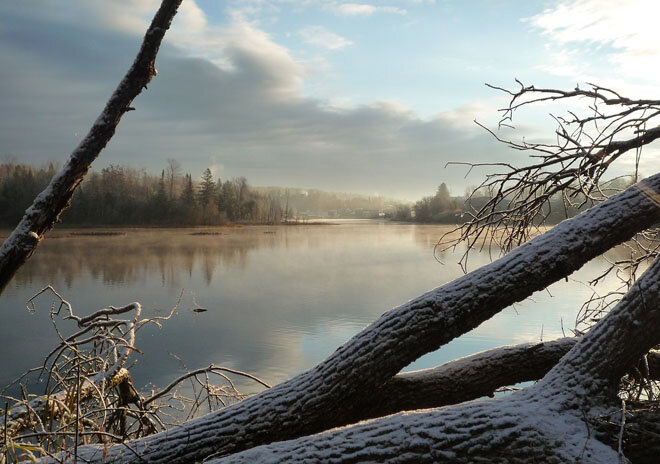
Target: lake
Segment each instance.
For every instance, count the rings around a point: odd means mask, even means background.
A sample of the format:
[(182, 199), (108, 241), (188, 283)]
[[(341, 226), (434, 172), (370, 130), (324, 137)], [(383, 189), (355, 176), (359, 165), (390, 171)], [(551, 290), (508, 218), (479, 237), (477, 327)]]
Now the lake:
[[(132, 371), (137, 388), (150, 383), (161, 386), (182, 372), (212, 363), (247, 371), (274, 385), (308, 369), (329, 355), (332, 351), (386, 311), (463, 274), (457, 263), (462, 251), (439, 255), (443, 265), (434, 258), (433, 247), (448, 227), (389, 223), (376, 221), (335, 221), (320, 225), (227, 227), (201, 229), (120, 229), (125, 234), (110, 236), (72, 235), (80, 231), (57, 230), (50, 233), (35, 254), (19, 272), (0, 299), (0, 384), (4, 385), (30, 367), (39, 365), (57, 340), (47, 313), (53, 298), (40, 297), (35, 314), (26, 310), (25, 300), (50, 283), (73, 305), (78, 314), (87, 314), (108, 305), (121, 306), (136, 300), (142, 303), (145, 316), (164, 315), (181, 299), (174, 317), (159, 330), (152, 327), (141, 332), (136, 344), (144, 353)], [(485, 349), (502, 345), (556, 338), (574, 327), (576, 312), (592, 290), (572, 278), (585, 281), (597, 275), (604, 263), (597, 258), (570, 278), (518, 305), (507, 309), (469, 333), (415, 362), (409, 369), (429, 367)], [(488, 254), (472, 254), (471, 269), (488, 262)], [(207, 312), (191, 311), (201, 305)]]

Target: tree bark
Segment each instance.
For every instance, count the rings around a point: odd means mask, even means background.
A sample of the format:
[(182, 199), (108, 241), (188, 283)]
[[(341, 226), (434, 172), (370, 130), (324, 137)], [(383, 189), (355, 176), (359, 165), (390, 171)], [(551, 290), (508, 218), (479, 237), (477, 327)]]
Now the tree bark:
[[(487, 396), (492, 397), (498, 388), (540, 379), (577, 343), (578, 337), (566, 337), (551, 341), (499, 347), (449, 362), (434, 368), (398, 374), (367, 398), (356, 413), (355, 421), (370, 418), (380, 417), (402, 411), (437, 407), (455, 404)], [(656, 361), (660, 362), (660, 356), (655, 355), (649, 364)]]
[[(660, 194), (660, 174), (656, 174), (616, 196), (574, 218), (567, 220), (496, 261), (390, 311), (338, 349), (324, 362), (291, 380), (235, 405), (148, 438), (132, 442), (105, 450), (89, 447), (79, 450), (85, 458), (99, 462), (105, 459), (121, 462), (133, 461), (136, 451), (146, 460), (176, 463), (204, 459), (211, 455), (227, 455), (270, 442), (295, 438), (349, 423), (359, 414), (360, 405), (404, 367), (422, 355), (434, 350), (475, 327), (501, 310), (577, 270), (586, 262), (650, 226), (660, 219), (660, 210), (647, 193)], [(491, 407), (496, 413), (502, 402), (498, 400), (491, 406), (473, 406), (487, 415)], [(552, 418), (558, 414), (548, 399), (548, 413)], [(579, 418), (575, 418), (575, 427), (584, 422)], [(452, 408), (443, 414), (455, 415)], [(345, 438), (355, 433), (349, 430)]]
[(155, 59), (165, 33), (169, 29), (172, 20), (182, 0), (163, 0), (146, 33), (139, 51), (131, 67), (118, 86), (88, 133), (72, 153), (68, 161), (59, 173), (55, 175), (45, 190), (38, 195), (17, 226), (0, 247), (0, 295), (2, 293), (17, 270), (22, 266), (35, 250), (46, 232), (53, 228), (60, 215), (69, 205), (74, 192), (88, 171), (92, 163), (111, 139), (123, 114), (134, 109), (130, 106), (135, 97), (142, 91), (156, 74)]
[[(578, 337), (566, 337), (550, 341), (499, 347), (446, 363), (438, 367), (398, 374), (371, 395), (359, 409), (361, 413), (355, 420), (379, 417), (403, 411), (437, 407), (455, 404), (484, 397), (492, 397), (498, 388), (509, 386), (523, 382), (538, 380), (545, 376), (578, 341)], [(660, 352), (654, 350), (648, 353), (647, 360), (650, 380), (660, 380)]]

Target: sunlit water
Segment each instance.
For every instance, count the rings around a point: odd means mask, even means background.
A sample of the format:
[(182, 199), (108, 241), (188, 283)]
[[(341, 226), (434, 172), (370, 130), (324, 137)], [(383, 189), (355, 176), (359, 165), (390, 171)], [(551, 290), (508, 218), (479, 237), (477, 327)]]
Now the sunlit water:
[[(273, 384), (289, 378), (315, 365), (348, 339), (390, 309), (463, 274), (457, 263), (460, 253), (440, 255), (443, 265), (434, 258), (433, 247), (447, 227), (383, 223), (375, 221), (338, 221), (328, 225), (260, 226), (212, 229), (217, 235), (193, 235), (194, 229), (159, 230), (129, 229), (121, 236), (73, 236), (62, 230), (50, 234), (0, 298), (0, 384), (5, 384), (30, 367), (39, 365), (57, 340), (47, 313), (53, 298), (39, 298), (35, 314), (25, 310), (26, 299), (50, 283), (83, 315), (105, 306), (141, 301), (145, 316), (165, 315), (184, 292), (174, 317), (159, 330), (152, 328), (142, 331), (136, 345), (143, 352), (133, 373), (137, 387), (151, 382), (161, 386), (185, 370), (215, 364), (247, 371)], [(515, 307), (508, 308), (476, 329), (414, 363), (408, 369), (430, 367), (455, 358), (500, 345), (554, 338), (573, 327), (577, 310), (591, 292), (585, 285), (571, 280), (557, 284)], [(596, 259), (571, 277), (584, 281), (597, 275), (604, 264)], [(475, 253), (471, 258), (471, 268), (487, 263), (488, 255)], [(209, 310), (198, 314), (190, 309), (196, 304)]]

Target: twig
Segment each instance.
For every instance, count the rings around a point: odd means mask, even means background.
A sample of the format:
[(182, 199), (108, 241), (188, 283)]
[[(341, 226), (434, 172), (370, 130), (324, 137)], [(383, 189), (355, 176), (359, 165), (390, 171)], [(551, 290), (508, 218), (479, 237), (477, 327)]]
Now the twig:
[(620, 428), (618, 438), (618, 450), (619, 462), (622, 463), (627, 462), (623, 452), (623, 440), (626, 418), (626, 404), (624, 399), (621, 399), (621, 403), (622, 407)]

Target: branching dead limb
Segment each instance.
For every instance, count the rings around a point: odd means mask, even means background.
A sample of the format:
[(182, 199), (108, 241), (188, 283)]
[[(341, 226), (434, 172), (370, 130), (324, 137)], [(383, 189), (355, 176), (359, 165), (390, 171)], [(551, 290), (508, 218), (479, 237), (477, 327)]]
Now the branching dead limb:
[[(438, 367), (398, 374), (370, 396), (361, 407), (363, 415), (354, 419), (375, 418), (402, 411), (430, 408), (456, 404), (486, 396), (491, 397), (502, 388), (523, 382), (540, 380), (578, 341), (579, 337), (564, 337), (556, 340), (499, 347), (448, 362)], [(651, 351), (646, 358), (642, 359), (638, 366), (634, 366), (623, 380), (624, 385), (631, 383), (639, 386), (639, 380), (656, 381), (660, 380), (660, 351)]]
[[(567, 116), (553, 116), (557, 126), (555, 142), (529, 142), (524, 139), (519, 141), (503, 138), (494, 131), (478, 123), (498, 141), (513, 149), (529, 153), (533, 161), (521, 167), (506, 163), (449, 163), (494, 169), (476, 191), (487, 191), (489, 196), (486, 203), (467, 213), (469, 220), (459, 228), (461, 238), (441, 243), (442, 248), (462, 242), (468, 245), (468, 249), (495, 244), (505, 252), (526, 241), (539, 225), (544, 223), (557, 205), (554, 200), (560, 198), (566, 216), (598, 203), (620, 191), (622, 185), (638, 182), (639, 174), (639, 162), (642, 148), (660, 137), (660, 100), (632, 99), (622, 96), (610, 89), (590, 84), (588, 89), (576, 89), (568, 91), (527, 86), (516, 80), (520, 87), (513, 90), (490, 86), (511, 96), (508, 106), (500, 110), (503, 114), (498, 126), (511, 126), (515, 112), (524, 107), (559, 100), (586, 99), (590, 102), (585, 115), (569, 111)], [(603, 176), (617, 160), (629, 152), (634, 152), (634, 170), (628, 179), (604, 182)], [(646, 238), (657, 239), (657, 232), (646, 232)], [(647, 263), (657, 255), (657, 247), (655, 254), (647, 256)], [(463, 258), (463, 263), (467, 263), (467, 253)]]

